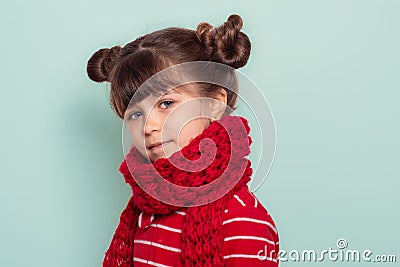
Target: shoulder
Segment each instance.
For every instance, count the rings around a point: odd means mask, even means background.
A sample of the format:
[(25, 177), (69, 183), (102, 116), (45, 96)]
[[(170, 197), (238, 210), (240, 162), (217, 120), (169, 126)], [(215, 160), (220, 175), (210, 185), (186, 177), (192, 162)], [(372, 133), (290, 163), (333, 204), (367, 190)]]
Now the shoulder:
[(261, 219), (266, 219), (270, 221), (276, 229), (275, 224), (270, 214), (265, 207), (253, 193), (249, 189), (246, 185), (244, 188), (243, 188), (235, 194), (233, 196), (228, 202), (228, 205), (224, 215), (225, 218), (228, 218), (239, 215), (247, 215), (252, 216), (256, 218), (257, 216), (261, 216)]
[[(224, 257), (227, 263), (231, 262), (233, 267), (236, 262), (245, 263), (251, 263), (255, 266), (276, 266), (277, 262), (277, 254), (279, 251), (279, 238), (277, 228), (271, 216), (267, 210), (252, 192), (251, 193), (247, 186), (235, 194), (229, 201), (223, 217), (223, 221), (222, 234), (224, 238), (224, 245), (223, 249)], [(263, 261), (259, 258), (263, 256), (268, 255)]]
[(230, 199), (228, 203), (228, 211), (237, 209), (241, 209), (242, 207), (253, 208), (262, 210), (267, 213), (269, 213), (267, 211), (254, 194), (249, 190), (248, 186), (246, 186), (234, 194), (233, 198)]
[(249, 191), (248, 187), (246, 186), (235, 194), (228, 202), (228, 206), (224, 213), (223, 220), (223, 226), (235, 223), (238, 227), (240, 223), (241, 226), (251, 226), (257, 228), (261, 226), (267, 226), (272, 235), (276, 240), (278, 237), (278, 231), (273, 219), (270, 214), (264, 206), (253, 193)]

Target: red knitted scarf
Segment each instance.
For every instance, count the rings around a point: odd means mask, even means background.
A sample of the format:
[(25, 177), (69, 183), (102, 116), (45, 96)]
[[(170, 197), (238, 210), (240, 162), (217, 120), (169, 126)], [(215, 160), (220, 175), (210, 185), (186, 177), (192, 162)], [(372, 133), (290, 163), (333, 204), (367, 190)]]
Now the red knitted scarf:
[[(249, 182), (252, 173), (251, 162), (246, 157), (250, 152), (251, 138), (248, 134), (250, 130), (247, 119), (239, 116), (226, 116), (218, 120), (214, 121), (199, 135), (180, 151), (175, 153), (168, 158), (161, 158), (152, 163), (144, 159), (134, 146), (121, 164), (119, 170), (123, 175), (127, 183), (131, 186), (133, 194), (126, 207), (120, 217), (120, 221), (104, 259), (103, 267), (113, 267), (118, 266), (129, 267), (134, 266), (133, 259), (134, 239), (138, 218), (141, 211), (150, 214), (167, 214), (182, 207), (169, 204), (181, 199), (204, 199), (208, 197), (212, 202), (204, 205), (188, 205), (181, 234), (182, 246), (181, 260), (185, 266), (225, 266), (222, 253), (223, 238), (221, 234), (222, 220), (229, 199)], [(168, 182), (176, 185), (188, 187), (196, 187), (222, 181), (216, 190), (197, 191), (193, 192), (186, 190), (178, 194), (172, 193), (160, 185), (160, 181), (155, 178), (160, 175)], [(213, 142), (215, 154), (206, 153), (212, 148), (207, 146), (210, 142), (199, 143), (203, 140), (210, 138)], [(203, 161), (195, 161), (201, 157), (206, 160), (212, 156), (212, 161), (203, 169)], [(228, 193), (218, 198), (218, 189), (232, 188)], [(161, 194), (167, 197), (168, 201), (162, 202), (154, 198), (155, 194)], [(188, 171), (184, 168), (177, 168), (176, 162), (200, 171)], [(143, 189), (133, 177), (132, 172), (137, 177), (141, 177), (139, 184), (145, 185)], [(206, 152), (201, 154), (200, 150)]]

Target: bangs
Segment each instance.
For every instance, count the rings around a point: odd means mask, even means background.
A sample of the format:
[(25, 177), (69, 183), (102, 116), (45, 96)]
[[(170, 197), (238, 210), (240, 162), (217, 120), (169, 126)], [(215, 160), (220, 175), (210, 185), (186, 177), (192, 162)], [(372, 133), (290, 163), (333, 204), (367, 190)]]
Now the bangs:
[(130, 55), (116, 65), (111, 76), (111, 94), (110, 92), (111, 105), (121, 118), (124, 116), (125, 111), (128, 107), (131, 100), (135, 95), (135, 102), (139, 102), (151, 95), (160, 95), (167, 91), (165, 85), (157, 84), (160, 86), (148, 86), (138, 91), (138, 88), (147, 80), (155, 74), (172, 65), (149, 49), (144, 49)]

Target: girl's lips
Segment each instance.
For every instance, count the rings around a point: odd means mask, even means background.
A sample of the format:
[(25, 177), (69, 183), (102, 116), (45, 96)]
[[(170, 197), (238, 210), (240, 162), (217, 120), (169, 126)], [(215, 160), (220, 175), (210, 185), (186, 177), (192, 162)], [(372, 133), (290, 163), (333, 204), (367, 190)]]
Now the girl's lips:
[(152, 151), (160, 149), (166, 144), (170, 142), (171, 141), (168, 141), (164, 142), (158, 145), (150, 147), (149, 149)]

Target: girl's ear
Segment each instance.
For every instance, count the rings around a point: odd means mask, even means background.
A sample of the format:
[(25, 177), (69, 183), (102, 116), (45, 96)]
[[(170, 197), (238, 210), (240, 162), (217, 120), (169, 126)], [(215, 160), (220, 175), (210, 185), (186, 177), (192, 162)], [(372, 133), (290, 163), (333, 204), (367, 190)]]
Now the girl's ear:
[(217, 120), (221, 118), (225, 111), (227, 103), (227, 93), (225, 89), (223, 88), (221, 88), (211, 97), (216, 100), (214, 100), (210, 101), (211, 107), (210, 113), (211, 117), (211, 122), (215, 120)]

